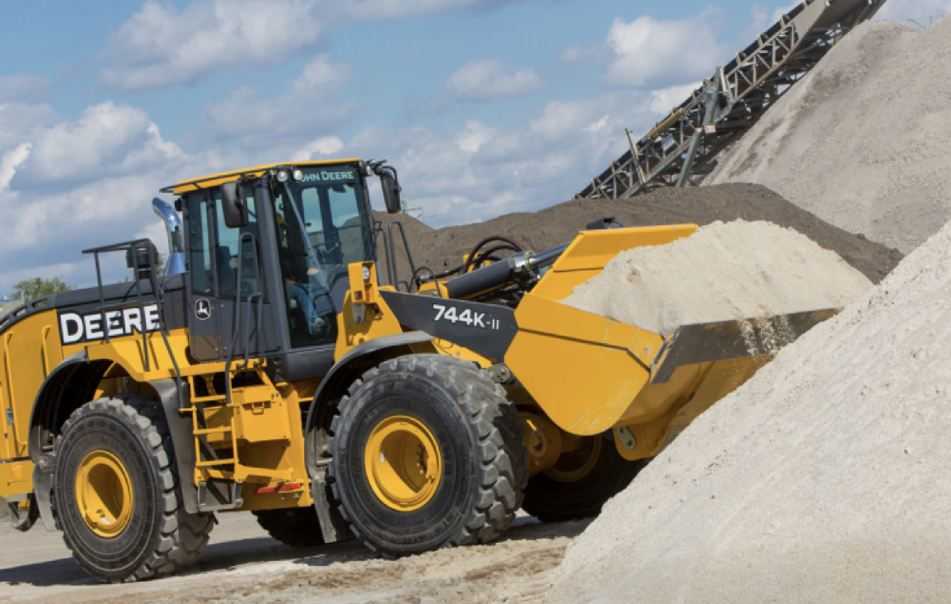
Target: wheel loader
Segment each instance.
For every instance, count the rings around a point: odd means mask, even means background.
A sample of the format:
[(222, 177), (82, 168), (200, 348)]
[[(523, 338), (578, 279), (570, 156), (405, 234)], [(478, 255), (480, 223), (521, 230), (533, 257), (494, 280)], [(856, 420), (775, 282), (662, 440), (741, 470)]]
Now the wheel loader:
[[(400, 280), (393, 256), (403, 236), (396, 222), (384, 228), (371, 211), (369, 181), (378, 176), (388, 212), (400, 212), (400, 187), (396, 170), (382, 162), (347, 159), (263, 165), (180, 182), (163, 191), (176, 197), (173, 205), (157, 198), (152, 205), (167, 227), (169, 254), (161, 264), (152, 241), (140, 239), (86, 250), (97, 271), (97, 286), (32, 301), (0, 319), (0, 427), (0, 493), (18, 530), (28, 530), (39, 518), (48, 530), (59, 530), (82, 569), (106, 581), (141, 580), (172, 572), (196, 560), (220, 512), (251, 512), (273, 537), (295, 547), (357, 539), (382, 556), (403, 556), (442, 547), (491, 542), (505, 533), (520, 507), (544, 521), (596, 514), (689, 421), (750, 377), (770, 357), (765, 342), (773, 326), (799, 335), (835, 311), (813, 311), (756, 321), (685, 325), (670, 334), (655, 333), (566, 306), (560, 301), (624, 249), (668, 243), (692, 235), (694, 225), (591, 229), (550, 250), (525, 251), (499, 237), (480, 243), (458, 268), (439, 275), (413, 265), (411, 277)], [(114, 254), (124, 255), (131, 279), (106, 285), (101, 266)]]

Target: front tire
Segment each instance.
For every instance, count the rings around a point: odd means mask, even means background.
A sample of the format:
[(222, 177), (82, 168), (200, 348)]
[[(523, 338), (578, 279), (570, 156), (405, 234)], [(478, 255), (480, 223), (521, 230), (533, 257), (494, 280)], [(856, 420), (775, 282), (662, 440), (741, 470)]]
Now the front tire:
[(339, 414), (333, 419), (332, 461), (330, 473), (333, 494), (354, 535), (372, 550), (387, 556), (402, 556), (450, 546), (485, 543), (497, 538), (509, 528), (521, 503), (528, 472), (526, 453), (522, 444), (520, 418), (502, 388), (474, 364), (436, 355), (411, 355), (387, 361), (371, 370), (353, 384), (339, 405)]
[(55, 449), (55, 474), (52, 497), (55, 518), (67, 545), (82, 568), (91, 575), (113, 582), (141, 580), (171, 573), (194, 562), (207, 542), (215, 517), (205, 513), (192, 515), (185, 512), (179, 492), (173, 452), (160, 408), (152, 401), (129, 398), (104, 398), (87, 403), (73, 412), (64, 424)]

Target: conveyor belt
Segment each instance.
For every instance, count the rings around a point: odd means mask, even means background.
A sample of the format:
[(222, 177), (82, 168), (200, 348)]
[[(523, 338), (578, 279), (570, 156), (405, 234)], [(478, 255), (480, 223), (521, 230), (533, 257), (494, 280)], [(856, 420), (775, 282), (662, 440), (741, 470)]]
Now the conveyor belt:
[(745, 134), (776, 101), (815, 67), (831, 48), (857, 25), (875, 15), (887, 0), (805, 0), (784, 16), (727, 65), (717, 69), (716, 73), (640, 140), (634, 142), (628, 130), (629, 150), (575, 197), (580, 198), (614, 198), (631, 197), (658, 187), (695, 185), (715, 168), (718, 155)]

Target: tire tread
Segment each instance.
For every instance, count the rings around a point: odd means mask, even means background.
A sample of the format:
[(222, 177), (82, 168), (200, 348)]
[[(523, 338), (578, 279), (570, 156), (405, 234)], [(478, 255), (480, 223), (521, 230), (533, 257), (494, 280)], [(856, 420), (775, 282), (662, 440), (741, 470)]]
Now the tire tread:
[[(161, 500), (164, 509), (158, 542), (142, 563), (127, 576), (112, 582), (131, 582), (151, 579), (176, 572), (196, 562), (207, 543), (215, 521), (214, 515), (209, 513), (187, 514), (177, 489), (179, 479), (173, 461), (172, 447), (162, 410), (155, 401), (133, 397), (112, 397), (94, 400), (76, 409), (65, 422), (57, 439), (56, 445), (57, 451), (64, 436), (84, 417), (96, 413), (112, 415), (118, 418), (136, 433), (147, 452), (156, 471), (156, 475), (163, 492)], [(63, 531), (65, 544), (85, 571), (95, 577), (102, 578), (78, 556), (71, 535)], [(55, 496), (52, 500), (55, 516)], [(57, 520), (57, 528), (63, 529)]]
[[(363, 386), (383, 373), (397, 372), (420, 373), (431, 379), (437, 379), (461, 408), (470, 425), (475, 428), (481, 460), (479, 493), (470, 509), (460, 511), (464, 518), (455, 533), (445, 541), (444, 546), (484, 544), (498, 539), (511, 525), (521, 505), (528, 478), (528, 460), (522, 441), (521, 421), (515, 406), (508, 399), (504, 388), (490, 379), (477, 365), (451, 357), (432, 354), (414, 354), (388, 360), (369, 370), (352, 383), (341, 400), (331, 424), (331, 434), (340, 434), (346, 416), (341, 413)], [(343, 503), (331, 463), (329, 474), (333, 503), (347, 522), (353, 535), (372, 551), (391, 557), (399, 555), (393, 552), (382, 551), (355, 524)]]

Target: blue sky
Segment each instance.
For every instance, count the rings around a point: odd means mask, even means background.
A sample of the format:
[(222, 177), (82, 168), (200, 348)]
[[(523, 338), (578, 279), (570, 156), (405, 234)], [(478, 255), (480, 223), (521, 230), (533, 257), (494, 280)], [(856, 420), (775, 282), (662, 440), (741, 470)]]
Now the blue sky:
[[(25, 277), (59, 275), (75, 286), (89, 284), (91, 262), (78, 254), (82, 247), (143, 235), (162, 237), (148, 204), (161, 186), (186, 177), (258, 162), (350, 155), (388, 159), (401, 169), (406, 198), (434, 226), (473, 221), (512, 211), (536, 209), (571, 197), (624, 148), (623, 128), (645, 130), (792, 3), (787, 0), (656, 1), (590, 0), (211, 0), (80, 2), (37, 1), (5, 5), (3, 34), (0, 38), (0, 208), (5, 216), (6, 236), (0, 239), (0, 292)], [(926, 20), (951, 8), (951, 0), (890, 0), (885, 18)]]

